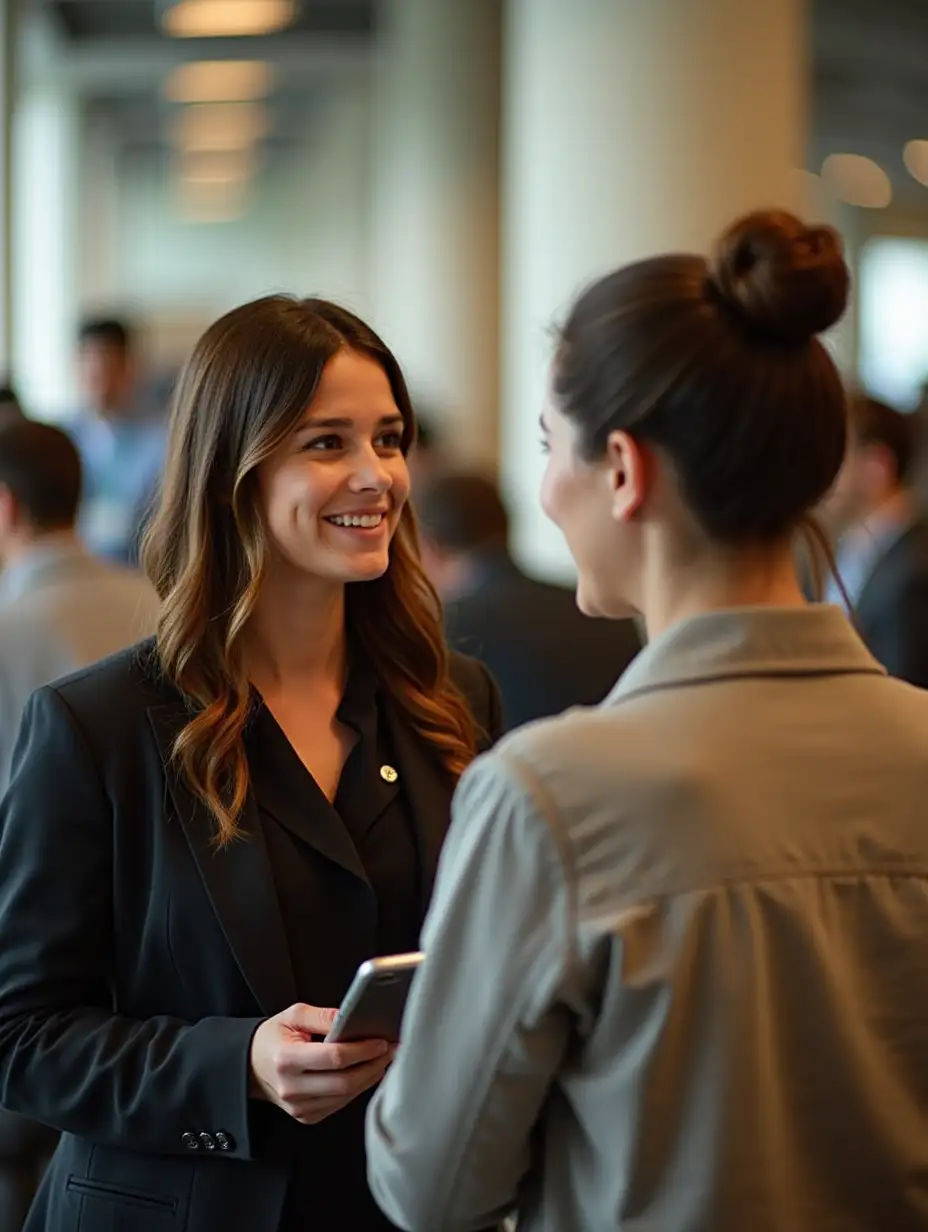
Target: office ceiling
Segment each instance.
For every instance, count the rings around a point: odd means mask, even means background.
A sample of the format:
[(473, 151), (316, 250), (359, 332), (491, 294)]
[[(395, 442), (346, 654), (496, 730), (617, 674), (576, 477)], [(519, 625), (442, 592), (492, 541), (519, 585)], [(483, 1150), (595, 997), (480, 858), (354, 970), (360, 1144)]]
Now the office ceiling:
[[(91, 97), (108, 109), (128, 145), (157, 141), (156, 117), (163, 113), (159, 84), (172, 62), (203, 56), (276, 59), (281, 69), (281, 84), (275, 104), (281, 115), (279, 138), (298, 127), (302, 116), (318, 105), (340, 64), (355, 64), (370, 52), (375, 32), (378, 0), (301, 0), (297, 23), (283, 34), (261, 39), (207, 40), (172, 40), (157, 25), (155, 0), (24, 0), (27, 6), (46, 12), (66, 53), (62, 64), (83, 75)], [(919, 186), (904, 169), (901, 152), (908, 139), (928, 137), (928, 0), (811, 0), (812, 112), (807, 166), (816, 171), (829, 152), (864, 154), (877, 160), (892, 178), (897, 199), (928, 208), (928, 189)]]
[[(68, 39), (78, 44), (97, 39), (128, 38), (149, 38), (164, 39), (156, 18), (156, 0), (48, 0)], [(290, 28), (290, 34), (341, 34), (366, 35), (371, 32), (374, 15), (375, 0), (302, 0), (296, 21)]]
[(910, 139), (928, 139), (928, 0), (814, 0), (812, 29), (813, 107), (809, 168), (818, 171), (825, 156), (835, 152), (863, 154), (876, 160), (889, 173), (897, 199), (928, 209), (928, 190), (915, 182), (903, 166), (902, 149)]
[(333, 80), (346, 71), (367, 64), (372, 46), (376, 8), (375, 0), (300, 0), (296, 21), (282, 33), (259, 38), (173, 39), (159, 27), (157, 0), (21, 0), (26, 16), (38, 21), (42, 34), (39, 63), (47, 74), (62, 82), (70, 81), (85, 99), (91, 112), (105, 116), (124, 156), (145, 158), (165, 153), (173, 106), (163, 97), (163, 85), (172, 68), (187, 61), (203, 59), (270, 60), (275, 66), (275, 87), (269, 104), (274, 118), (269, 136), (262, 144), (267, 161), (283, 155), (304, 135), (324, 100)]

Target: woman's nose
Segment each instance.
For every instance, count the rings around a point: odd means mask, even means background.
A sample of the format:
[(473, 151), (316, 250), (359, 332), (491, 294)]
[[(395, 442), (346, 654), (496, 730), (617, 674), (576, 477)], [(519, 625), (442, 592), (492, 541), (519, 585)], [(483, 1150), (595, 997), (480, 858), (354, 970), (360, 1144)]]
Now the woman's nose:
[(361, 491), (367, 490), (384, 491), (388, 490), (392, 483), (389, 471), (384, 461), (375, 451), (372, 450), (359, 459), (351, 477), (350, 485), (354, 490)]

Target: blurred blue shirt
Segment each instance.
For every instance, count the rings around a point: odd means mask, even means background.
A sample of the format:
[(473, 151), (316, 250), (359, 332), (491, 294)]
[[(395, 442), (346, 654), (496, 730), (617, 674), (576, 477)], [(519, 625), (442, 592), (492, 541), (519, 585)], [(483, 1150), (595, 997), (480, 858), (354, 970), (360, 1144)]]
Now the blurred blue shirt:
[[(838, 571), (852, 608), (856, 608), (866, 585), (878, 562), (908, 528), (911, 523), (911, 514), (907, 505), (902, 506), (890, 505), (885, 510), (879, 511), (860, 525), (849, 530), (840, 540), (836, 555)], [(848, 610), (840, 591), (834, 576), (828, 578), (824, 600)]]
[(84, 412), (67, 427), (81, 456), (83, 467), (83, 493), (79, 521), (79, 532), (85, 544), (96, 555), (122, 563), (134, 562), (137, 558), (140, 529), (156, 497), (164, 464), (166, 424), (155, 417), (129, 416), (105, 419)]

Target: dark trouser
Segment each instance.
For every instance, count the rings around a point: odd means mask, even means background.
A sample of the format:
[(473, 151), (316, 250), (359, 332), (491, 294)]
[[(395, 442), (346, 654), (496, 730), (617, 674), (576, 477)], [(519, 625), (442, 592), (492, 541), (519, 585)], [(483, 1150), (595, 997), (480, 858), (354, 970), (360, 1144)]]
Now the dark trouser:
[(0, 1110), (0, 1232), (20, 1232), (45, 1168), (57, 1143), (57, 1132), (7, 1111)]

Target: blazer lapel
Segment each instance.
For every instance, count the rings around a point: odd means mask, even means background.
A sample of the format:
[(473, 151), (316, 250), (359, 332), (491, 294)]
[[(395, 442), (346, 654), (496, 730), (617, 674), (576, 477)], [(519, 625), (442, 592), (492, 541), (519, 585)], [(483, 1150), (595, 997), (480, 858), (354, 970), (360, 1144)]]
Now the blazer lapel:
[(215, 823), (175, 770), (171, 756), (172, 745), (186, 713), (181, 703), (154, 706), (148, 712), (165, 770), (167, 786), (207, 892), (236, 961), (262, 1010), (272, 1016), (298, 999), (284, 927), (264, 837), (251, 792), (241, 822), (242, 836), (223, 849), (215, 847)]
[(412, 727), (398, 706), (389, 698), (384, 702), (384, 719), (396, 764), (398, 785), (404, 790), (416, 836), (420, 860), (423, 907), (427, 908), (431, 898), (441, 850), (449, 825), (454, 782), (443, 769), (438, 757)]

